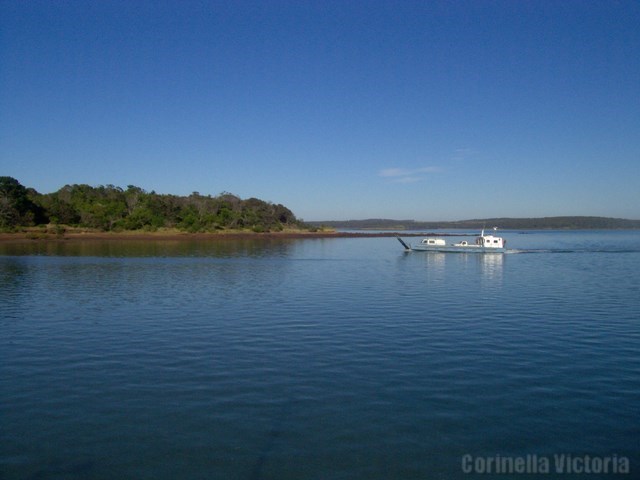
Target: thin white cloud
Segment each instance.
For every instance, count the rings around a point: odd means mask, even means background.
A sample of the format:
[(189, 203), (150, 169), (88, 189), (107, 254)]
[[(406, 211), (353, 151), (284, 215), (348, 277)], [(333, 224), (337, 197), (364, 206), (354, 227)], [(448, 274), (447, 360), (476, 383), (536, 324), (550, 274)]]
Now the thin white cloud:
[(406, 176), (411, 174), (411, 171), (406, 169), (396, 168), (387, 168), (389, 169), (384, 169), (379, 172), (379, 176), (384, 177), (393, 177)]
[(390, 168), (379, 170), (378, 176), (389, 179), (395, 183), (412, 183), (420, 181), (424, 179), (426, 174), (441, 172), (441, 167), (430, 166), (428, 167), (423, 167), (414, 169), (398, 168)]

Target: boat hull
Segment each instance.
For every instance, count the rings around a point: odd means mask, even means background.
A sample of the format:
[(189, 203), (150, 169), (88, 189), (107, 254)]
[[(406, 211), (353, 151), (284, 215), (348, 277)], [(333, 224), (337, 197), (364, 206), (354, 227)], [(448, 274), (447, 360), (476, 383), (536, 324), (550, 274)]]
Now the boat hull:
[(479, 254), (504, 253), (506, 249), (502, 248), (490, 247), (490, 248), (472, 245), (464, 246), (456, 246), (452, 245), (442, 246), (430, 246), (416, 245), (411, 247), (412, 251), (436, 252), (445, 253), (468, 253)]

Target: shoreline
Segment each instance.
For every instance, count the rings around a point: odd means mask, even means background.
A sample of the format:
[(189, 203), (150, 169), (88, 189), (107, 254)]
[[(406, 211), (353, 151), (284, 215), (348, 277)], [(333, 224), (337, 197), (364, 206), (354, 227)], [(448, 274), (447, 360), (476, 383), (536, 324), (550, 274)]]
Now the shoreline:
[(72, 232), (59, 234), (39, 231), (29, 232), (0, 233), (0, 243), (56, 242), (99, 241), (207, 241), (230, 240), (262, 240), (285, 239), (320, 239), (343, 238), (373, 238), (401, 236), (409, 237), (428, 236), (447, 236), (451, 234), (427, 232), (340, 232), (332, 231), (316, 232), (294, 231), (258, 233), (238, 231), (202, 233), (172, 232), (140, 232), (136, 231), (122, 232)]

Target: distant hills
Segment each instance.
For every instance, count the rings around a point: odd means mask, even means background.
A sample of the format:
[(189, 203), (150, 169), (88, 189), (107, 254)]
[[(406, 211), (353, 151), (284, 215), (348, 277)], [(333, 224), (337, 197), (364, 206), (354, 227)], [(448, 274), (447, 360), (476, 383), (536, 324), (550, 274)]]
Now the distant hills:
[(525, 218), (497, 218), (475, 219), (456, 221), (442, 221), (422, 222), (410, 220), (376, 219), (337, 221), (307, 222), (311, 225), (347, 229), (408, 230), (444, 229), (476, 229), (497, 227), (501, 229), (521, 229), (525, 230), (536, 229), (640, 229), (640, 220), (633, 220), (607, 217), (587, 216), (557, 216), (553, 217)]

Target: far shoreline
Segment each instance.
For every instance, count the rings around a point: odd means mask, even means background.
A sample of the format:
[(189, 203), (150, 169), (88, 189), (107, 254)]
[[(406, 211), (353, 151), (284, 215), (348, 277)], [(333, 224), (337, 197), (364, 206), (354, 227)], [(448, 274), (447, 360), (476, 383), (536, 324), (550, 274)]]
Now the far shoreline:
[(150, 232), (140, 231), (108, 232), (90, 231), (62, 233), (35, 231), (0, 233), (0, 243), (58, 242), (99, 241), (212, 241), (237, 240), (269, 240), (292, 239), (321, 239), (344, 238), (373, 238), (403, 236), (409, 237), (428, 236), (449, 236), (453, 234), (429, 232), (417, 232), (387, 231), (379, 232), (299, 231), (270, 232), (231, 231), (215, 232), (202, 232), (194, 233), (173, 231), (169, 232)]
[[(477, 233), (409, 230), (388, 230), (382, 229), (373, 231), (359, 230), (339, 231), (331, 229), (313, 231), (309, 230), (288, 230), (272, 232), (255, 232), (248, 230), (226, 230), (211, 232), (186, 232), (172, 229), (153, 231), (136, 230), (120, 231), (102, 231), (71, 227), (58, 230), (50, 227), (29, 227), (17, 232), (0, 232), (0, 244), (21, 243), (38, 243), (93, 242), (97, 241), (106, 242), (143, 242), (166, 241), (176, 242), (199, 241), (262, 240), (362, 238), (407, 237), (465, 237), (477, 236)], [(617, 231), (637, 229), (568, 229), (501, 229), (501, 231), (509, 231), (521, 234), (530, 233), (534, 231), (553, 231), (606, 230)]]

